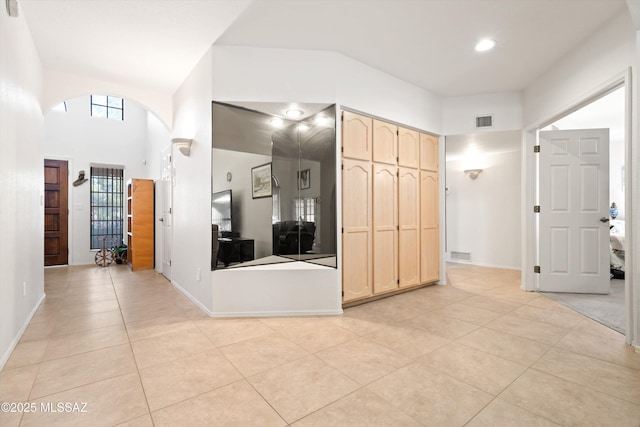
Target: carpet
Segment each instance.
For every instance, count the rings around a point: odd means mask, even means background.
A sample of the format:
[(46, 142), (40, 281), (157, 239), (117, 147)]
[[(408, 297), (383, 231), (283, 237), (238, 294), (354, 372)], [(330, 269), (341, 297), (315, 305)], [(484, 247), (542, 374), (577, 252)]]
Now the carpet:
[(625, 293), (624, 280), (611, 279), (611, 293), (608, 295), (584, 294), (540, 292), (545, 296), (604, 325), (623, 334), (625, 333)]

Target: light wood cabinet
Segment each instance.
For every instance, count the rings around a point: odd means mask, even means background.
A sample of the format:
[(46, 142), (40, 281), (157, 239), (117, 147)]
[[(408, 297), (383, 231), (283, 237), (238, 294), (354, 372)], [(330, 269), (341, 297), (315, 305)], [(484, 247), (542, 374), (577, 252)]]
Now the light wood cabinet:
[(397, 140), (398, 130), (397, 126), (391, 124), (386, 122), (373, 119), (373, 161), (377, 163), (381, 163), (393, 165), (397, 165), (398, 149), (398, 145)]
[(128, 206), (127, 227), (128, 238), (127, 247), (127, 260), (130, 267), (133, 270), (149, 269), (154, 268), (154, 184), (153, 180), (147, 179), (132, 179), (127, 182), (127, 200)]
[(344, 157), (354, 159), (365, 160), (370, 161), (372, 157), (372, 136), (373, 120), (368, 117), (346, 111), (342, 111), (342, 152)]
[(439, 242), (438, 171), (438, 141), (436, 137), (380, 120), (345, 111), (343, 115), (342, 138), (342, 209), (343, 226), (342, 235), (343, 303), (366, 300), (379, 295), (392, 293), (439, 280), (440, 249)]
[(406, 287), (419, 284), (420, 280), (419, 268), (420, 258), (419, 210), (420, 184), (419, 171), (416, 169), (400, 167), (399, 170), (398, 210), (399, 222), (399, 273), (400, 287)]
[(402, 167), (419, 168), (420, 152), (420, 134), (416, 131), (400, 127), (398, 129), (398, 164)]
[(440, 251), (439, 250), (439, 226), (438, 173), (430, 171), (421, 171), (420, 176), (421, 180), (420, 185), (420, 209), (421, 217), (420, 221), (421, 227), (420, 246), (421, 261), (420, 266), (421, 282), (425, 283), (439, 280)]
[(438, 138), (432, 135), (421, 133), (420, 136), (420, 168), (423, 170), (438, 171)]
[(398, 224), (397, 213), (398, 209), (397, 194), (397, 167), (393, 165), (373, 164), (373, 254), (374, 258), (373, 269), (373, 285), (374, 293), (378, 294), (398, 289), (398, 275), (397, 271), (398, 257)]
[(368, 297), (373, 294), (372, 285), (372, 183), (370, 162), (343, 158), (342, 181), (343, 186), (342, 197), (343, 202), (342, 211), (343, 232), (342, 236), (343, 258), (343, 301), (348, 302)]

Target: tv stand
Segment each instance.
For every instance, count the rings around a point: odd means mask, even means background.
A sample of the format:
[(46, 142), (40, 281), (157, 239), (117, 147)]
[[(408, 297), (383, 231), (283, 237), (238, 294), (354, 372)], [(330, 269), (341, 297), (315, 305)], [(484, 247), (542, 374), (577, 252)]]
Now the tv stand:
[(225, 267), (228, 267), (231, 262), (244, 262), (254, 260), (254, 239), (248, 239), (237, 237), (220, 237), (218, 239), (219, 245), (218, 260), (223, 263)]

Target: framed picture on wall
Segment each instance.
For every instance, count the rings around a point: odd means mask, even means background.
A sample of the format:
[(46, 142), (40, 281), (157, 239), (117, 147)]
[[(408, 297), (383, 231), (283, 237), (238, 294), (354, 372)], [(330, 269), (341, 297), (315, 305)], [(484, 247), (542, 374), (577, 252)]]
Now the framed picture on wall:
[(272, 173), (272, 166), (271, 162), (266, 164), (254, 167), (251, 170), (252, 198), (254, 199), (272, 196), (272, 183), (271, 179)]
[(310, 187), (310, 169), (304, 169), (306, 170), (299, 171), (298, 174), (298, 187), (300, 190), (309, 189)]

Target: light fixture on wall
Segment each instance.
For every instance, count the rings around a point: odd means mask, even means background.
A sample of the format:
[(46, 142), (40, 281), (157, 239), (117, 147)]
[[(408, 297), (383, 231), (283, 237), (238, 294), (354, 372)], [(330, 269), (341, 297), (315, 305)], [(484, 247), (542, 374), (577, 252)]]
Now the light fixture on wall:
[(19, 16), (17, 0), (6, 0), (6, 9), (9, 16), (13, 17), (17, 17)]
[(469, 178), (473, 180), (477, 179), (477, 178), (482, 171), (483, 173), (483, 169), (466, 169), (468, 170), (464, 170), (464, 172)]
[(191, 147), (193, 141), (192, 139), (180, 138), (173, 138), (172, 141), (173, 145), (184, 155), (188, 157), (190, 155)]

